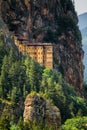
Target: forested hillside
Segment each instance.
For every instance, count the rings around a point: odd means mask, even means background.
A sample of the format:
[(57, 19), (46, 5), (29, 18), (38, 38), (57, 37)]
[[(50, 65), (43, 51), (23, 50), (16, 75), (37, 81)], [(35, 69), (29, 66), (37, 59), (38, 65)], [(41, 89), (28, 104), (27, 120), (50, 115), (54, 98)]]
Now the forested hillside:
[[(60, 109), (62, 121), (63, 122), (68, 118), (69, 118), (82, 115), (86, 115), (87, 113), (87, 107), (85, 102), (82, 98), (78, 97), (75, 91), (71, 86), (66, 83), (59, 72), (55, 70), (53, 71), (49, 69), (41, 67), (41, 66), (28, 56), (22, 56), (20, 53), (16, 54), (13, 48), (9, 48), (8, 44), (4, 43), (2, 39), (2, 36), (0, 36), (1, 37), (0, 44), (0, 74), (1, 72), (0, 79), (0, 117), (1, 115), (0, 122), (0, 129), (2, 130), (4, 129), (9, 130), (9, 129), (13, 130), (13, 128), (17, 129), (22, 130), (22, 127), (23, 127), (24, 130), (26, 130), (26, 127), (31, 130), (31, 127), (29, 124), (25, 125), (24, 123), (23, 125), (23, 119), (22, 119), (24, 108), (24, 101), (28, 93), (33, 93), (31, 94), (40, 93), (44, 98), (49, 100)], [(36, 127), (38, 129), (38, 125), (36, 126), (33, 125), (32, 127)], [(21, 127), (20, 123), (22, 123), (22, 125)], [(39, 129), (43, 126), (39, 126), (40, 127)], [(33, 130), (36, 129), (34, 128), (33, 128)]]

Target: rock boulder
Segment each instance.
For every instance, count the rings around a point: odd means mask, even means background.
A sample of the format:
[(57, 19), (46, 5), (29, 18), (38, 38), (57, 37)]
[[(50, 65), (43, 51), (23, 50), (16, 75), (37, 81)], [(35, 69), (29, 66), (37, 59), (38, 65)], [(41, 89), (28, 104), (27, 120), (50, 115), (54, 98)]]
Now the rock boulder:
[(52, 127), (56, 130), (60, 130), (61, 128), (61, 118), (59, 109), (55, 106), (53, 105), (50, 104), (52, 103), (48, 103), (50, 102), (46, 100), (38, 94), (33, 95), (29, 94), (31, 95), (28, 95), (25, 101), (24, 117), (24, 121), (27, 122), (29, 120), (33, 121), (35, 120), (39, 125), (40, 121), (44, 121), (42, 122), (49, 127)]

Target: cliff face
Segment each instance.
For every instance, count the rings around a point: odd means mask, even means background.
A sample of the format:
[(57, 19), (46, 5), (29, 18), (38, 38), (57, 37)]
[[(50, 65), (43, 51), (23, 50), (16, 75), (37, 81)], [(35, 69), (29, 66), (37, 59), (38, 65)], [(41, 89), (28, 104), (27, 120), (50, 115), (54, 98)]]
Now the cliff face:
[[(74, 86), (77, 91), (81, 92), (81, 91), (83, 84), (83, 76), (84, 78), (83, 71), (84, 71), (83, 60), (84, 55), (81, 44), (75, 37), (74, 35), (70, 36), (71, 35), (67, 36), (65, 36), (64, 33), (61, 37), (61, 39), (57, 45), (55, 46), (54, 44), (54, 59), (56, 62), (56, 64), (54, 64), (54, 67), (57, 67), (57, 60), (59, 65), (58, 68), (63, 75), (65, 80), (66, 80), (67, 83), (69, 83)], [(70, 33), (72, 33), (71, 31)]]
[(61, 128), (61, 118), (59, 109), (55, 106), (53, 106), (47, 101), (38, 94), (34, 95), (30, 95), (32, 94), (28, 95), (25, 101), (24, 117), (24, 121), (27, 122), (28, 120), (35, 121), (39, 124), (40, 124), (42, 120), (45, 124), (46, 125), (49, 127), (52, 127), (56, 130), (60, 130)]
[(16, 1), (10, 0), (5, 0), (7, 1), (2, 1), (1, 7), (2, 17), (5, 22), (8, 26), (10, 31), (12, 31), (16, 34), (18, 34), (25, 38), (29, 40), (29, 42), (52, 42), (54, 46), (54, 68), (57, 68), (62, 73), (65, 80), (72, 85), (75, 86), (75, 89), (80, 91), (82, 87), (83, 81), (83, 62), (82, 64), (83, 57), (83, 53), (81, 41), (81, 35), (79, 30), (77, 26), (78, 21), (76, 13), (74, 9), (74, 7), (71, 0), (42, 0), (44, 1), (38, 0), (14, 0)]

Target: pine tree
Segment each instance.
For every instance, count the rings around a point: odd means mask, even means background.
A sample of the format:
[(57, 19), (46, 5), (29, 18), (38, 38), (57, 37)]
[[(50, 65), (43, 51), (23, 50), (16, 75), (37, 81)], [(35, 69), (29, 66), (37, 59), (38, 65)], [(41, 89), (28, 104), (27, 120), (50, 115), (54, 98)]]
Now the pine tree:
[(7, 94), (9, 90), (10, 86), (8, 76), (9, 65), (8, 62), (8, 58), (6, 55), (3, 60), (3, 64), (1, 70), (0, 83), (0, 96), (4, 98), (8, 97), (7, 96)]
[(36, 87), (35, 84), (36, 86), (35, 81), (36, 81), (35, 76), (36, 72), (35, 71), (35, 64), (33, 60), (31, 60), (29, 73), (29, 81), (31, 86), (31, 90), (36, 90)]
[(7, 54), (6, 47), (3, 41), (1, 39), (0, 44), (0, 72), (1, 74), (1, 69), (4, 56)]

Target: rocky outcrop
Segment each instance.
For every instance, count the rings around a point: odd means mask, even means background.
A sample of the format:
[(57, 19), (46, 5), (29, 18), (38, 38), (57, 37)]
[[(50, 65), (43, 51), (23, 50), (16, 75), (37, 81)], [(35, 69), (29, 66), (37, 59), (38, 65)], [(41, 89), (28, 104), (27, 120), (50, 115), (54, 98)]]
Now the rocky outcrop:
[(14, 34), (18, 34), (18, 37), (22, 36), (24, 40), (25, 39), (32, 43), (35, 42), (49, 42), (53, 43), (54, 47), (54, 68), (58, 69), (62, 74), (65, 80), (69, 83), (75, 87), (75, 89), (81, 93), (81, 91), (83, 84), (83, 73), (84, 69), (83, 64), (82, 62), (84, 53), (83, 53), (81, 41), (81, 35), (77, 25), (78, 23), (78, 19), (75, 11), (74, 6), (71, 0), (42, 0), (44, 1), (38, 0), (14, 0), (16, 1), (10, 0), (6, 0), (2, 1), (1, 6), (2, 17), (5, 22), (8, 26), (10, 31), (14, 31)]
[(60, 130), (61, 128), (61, 120), (60, 113), (59, 109), (55, 106), (52, 105), (38, 94), (33, 95), (31, 94), (29, 95), (28, 95), (25, 101), (24, 117), (24, 121), (29, 121), (27, 120), (35, 121), (39, 124), (40, 124), (42, 120), (43, 122), (44, 123), (49, 127), (52, 127), (56, 130)]

